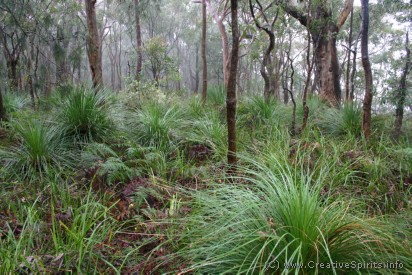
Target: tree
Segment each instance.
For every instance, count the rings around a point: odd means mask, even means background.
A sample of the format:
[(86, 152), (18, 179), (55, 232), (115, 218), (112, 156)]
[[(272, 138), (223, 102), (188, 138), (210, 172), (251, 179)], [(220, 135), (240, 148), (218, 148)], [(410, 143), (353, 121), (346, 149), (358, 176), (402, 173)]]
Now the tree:
[(156, 86), (160, 86), (160, 82), (162, 78), (166, 78), (171, 77), (176, 72), (176, 68), (173, 60), (168, 54), (168, 45), (165, 39), (159, 36), (156, 36), (146, 41), (145, 46), (145, 58), (147, 66), (152, 75), (154, 81)]
[(142, 50), (142, 38), (141, 29), (140, 18), (141, 12), (140, 1), (138, 0), (134, 0), (135, 10), (135, 24), (136, 34), (137, 50), (137, 54), (136, 75), (136, 80), (140, 80), (141, 76), (142, 68), (142, 61), (143, 57)]
[(333, 19), (333, 14), (331, 1), (307, 1), (299, 1), (277, 0), (276, 3), (282, 7), (288, 14), (295, 18), (304, 26), (308, 29), (312, 37), (312, 41), (315, 54), (315, 77), (318, 81), (319, 96), (333, 106), (339, 106), (341, 99), (341, 90), (339, 80), (339, 65), (337, 55), (336, 40), (336, 36), (348, 17), (353, 6), (353, 0), (346, 0), (343, 9), (337, 19)]
[(370, 139), (371, 127), (371, 111), (373, 95), (372, 92), (372, 74), (371, 65), (369, 60), (368, 45), (369, 16), (369, 0), (361, 0), (362, 8), (362, 27), (361, 48), (362, 64), (364, 69), (365, 85), (365, 93), (363, 101), (362, 124), (362, 130), (365, 138), (368, 140)]
[(230, 63), (230, 69), (228, 78), (227, 97), (226, 101), (227, 111), (228, 142), (228, 163), (232, 172), (234, 172), (237, 161), (236, 150), (236, 94), (237, 72), (238, 63), (239, 47), (239, 40), (238, 11), (238, 0), (231, 0), (231, 5), (232, 39), (232, 49)]
[(265, 26), (261, 25), (255, 15), (254, 8), (252, 4), (252, 0), (249, 0), (249, 8), (254, 21), (256, 26), (259, 30), (263, 30), (269, 37), (269, 44), (263, 56), (263, 60), (261, 65), (260, 72), (264, 80), (264, 96), (267, 102), (270, 98), (270, 97), (275, 95), (276, 84), (277, 84), (274, 78), (275, 74), (274, 73), (275, 67), (272, 61), (272, 52), (275, 47), (275, 41), (274, 26), (278, 17), (279, 11), (277, 10), (275, 15), (271, 22), (269, 21), (264, 13), (264, 10), (259, 0), (256, 0), (260, 11), (263, 16), (265, 20)]
[(224, 87), (227, 88), (228, 86), (229, 73), (231, 60), (230, 57), (230, 53), (228, 37), (226, 30), (225, 21), (231, 10), (229, 6), (229, 0), (219, 0), (216, 6), (212, 5), (211, 0), (206, 0), (207, 5), (213, 18), (217, 25), (221, 36), (223, 64), (223, 71)]
[(395, 100), (396, 100), (396, 117), (394, 127), (394, 134), (395, 140), (399, 138), (402, 132), (402, 128), (404, 111), (404, 107), (407, 94), (406, 78), (410, 71), (411, 65), (411, 61), (409, 43), (409, 34), (407, 31), (406, 36), (405, 48), (406, 54), (405, 60), (405, 65), (403, 69), (400, 81), (399, 86)]
[(18, 72), (18, 65), (20, 61), (23, 48), (26, 38), (26, 33), (23, 29), (21, 23), (25, 19), (26, 3), (14, 2), (2, 2), (0, 4), (0, 9), (2, 17), (0, 21), (1, 22), (0, 29), (0, 37), (4, 55), (6, 60), (7, 72), (9, 83), (9, 88), (12, 90), (17, 90), (19, 85), (20, 80)]
[(96, 12), (96, 0), (85, 0), (86, 14), (88, 32), (87, 41), (87, 51), (92, 78), (93, 86), (95, 88), (101, 88), (103, 85), (102, 64), (101, 43), (99, 38), (99, 34), (97, 25)]
[(206, 102), (207, 92), (207, 68), (206, 47), (206, 38), (207, 24), (206, 15), (207, 17), (206, 10), (206, 0), (202, 0), (202, 41), (201, 45), (203, 68), (202, 79), (203, 83), (202, 88), (202, 103), (204, 106)]
[(5, 118), (5, 108), (4, 106), (2, 92), (0, 88), (0, 121), (4, 120)]

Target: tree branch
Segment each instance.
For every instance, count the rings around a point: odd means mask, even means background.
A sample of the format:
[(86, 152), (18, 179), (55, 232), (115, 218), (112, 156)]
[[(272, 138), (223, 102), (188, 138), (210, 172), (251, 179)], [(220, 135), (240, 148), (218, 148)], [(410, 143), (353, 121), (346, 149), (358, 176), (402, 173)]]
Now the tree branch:
[(346, 0), (345, 5), (342, 11), (341, 12), (337, 22), (337, 26), (338, 30), (339, 31), (342, 26), (343, 26), (347, 19), (350, 13), (353, 8), (353, 4), (354, 0)]

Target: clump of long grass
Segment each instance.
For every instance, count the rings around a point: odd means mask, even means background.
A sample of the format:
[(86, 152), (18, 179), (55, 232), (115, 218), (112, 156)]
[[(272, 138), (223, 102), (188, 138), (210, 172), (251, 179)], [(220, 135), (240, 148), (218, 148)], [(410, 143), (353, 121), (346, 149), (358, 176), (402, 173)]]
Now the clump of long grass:
[(217, 85), (208, 87), (207, 94), (207, 103), (212, 105), (215, 106), (224, 106), (226, 103), (226, 92), (223, 86), (215, 86)]
[(65, 134), (79, 142), (101, 141), (110, 136), (111, 132), (113, 129), (112, 124), (108, 116), (108, 112), (106, 107), (107, 99), (107, 95), (103, 92), (95, 93), (82, 88), (77, 88), (71, 92), (63, 102), (61, 107), (61, 111), (58, 117), (58, 119)]
[(20, 110), (28, 106), (30, 102), (29, 97), (24, 97), (10, 92), (8, 93), (3, 94), (3, 103), (7, 118), (10, 118)]
[(146, 105), (132, 113), (128, 125), (129, 131), (133, 139), (143, 146), (151, 146), (159, 148), (166, 148), (178, 139), (177, 134), (180, 132), (178, 131), (182, 126), (181, 113), (179, 109), (175, 107), (167, 107), (157, 103), (151, 103)]
[(217, 157), (224, 157), (226, 154), (227, 146), (226, 142), (227, 136), (227, 130), (225, 124), (221, 120), (218, 113), (212, 112), (207, 114), (203, 117), (196, 120), (190, 122), (191, 130), (188, 136), (189, 140), (197, 143), (204, 144), (210, 147)]
[[(403, 262), (404, 271), (410, 271), (411, 267), (407, 260), (410, 254), (391, 233), (393, 228), (380, 220), (352, 214), (354, 206), (340, 201), (329, 201), (328, 197), (322, 196), (321, 191), (327, 175), (315, 177), (311, 174), (300, 172), (296, 169), (291, 169), (279, 162), (276, 156), (269, 155), (262, 161), (249, 161), (248, 168), (241, 169), (245, 176), (237, 179), (248, 182), (246, 186), (224, 185), (208, 191), (197, 192), (192, 216), (185, 223), (185, 231), (181, 240), (182, 247), (178, 255), (186, 260), (189, 265), (185, 271), (209, 274), (271, 274), (277, 272), (284, 274), (293, 273), (321, 273), (338, 274), (342, 272), (378, 272), (383, 271), (372, 267), (349, 266), (346, 270), (332, 263), (375, 262)], [(321, 264), (330, 268), (320, 269)]]
[(355, 137), (360, 136), (361, 132), (362, 119), (361, 110), (356, 104), (351, 104), (350, 103), (343, 105), (342, 109), (326, 109), (322, 116), (319, 116), (317, 124), (320, 129), (325, 133), (337, 136), (344, 135), (351, 135)]
[(0, 162), (3, 162), (6, 177), (16, 179), (33, 181), (38, 180), (44, 176), (52, 174), (54, 170), (58, 170), (75, 167), (73, 151), (68, 150), (69, 145), (62, 136), (58, 128), (44, 121), (36, 120), (19, 121), (13, 120), (10, 125), (16, 135), (18, 142), (9, 148), (0, 148)]

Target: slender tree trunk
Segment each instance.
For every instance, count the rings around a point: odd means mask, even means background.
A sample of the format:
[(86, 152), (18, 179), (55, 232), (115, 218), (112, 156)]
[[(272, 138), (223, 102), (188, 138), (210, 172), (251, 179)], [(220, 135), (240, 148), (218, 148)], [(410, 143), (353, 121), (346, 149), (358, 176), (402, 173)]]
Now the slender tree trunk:
[(230, 166), (230, 172), (235, 173), (236, 170), (234, 166), (237, 162), (236, 149), (236, 84), (238, 63), (239, 47), (239, 38), (238, 15), (238, 0), (231, 0), (232, 36), (232, 47), (230, 68), (230, 72), (228, 82), (226, 105), (227, 105), (227, 114), (228, 136), (228, 163)]
[(347, 54), (348, 56), (346, 69), (345, 88), (345, 100), (346, 102), (350, 101), (350, 69), (351, 61), (352, 45), (353, 25), (353, 6), (350, 15), (349, 35), (348, 40), (348, 45)]
[[(271, 96), (274, 94), (274, 86), (273, 67), (271, 55), (275, 45), (275, 39), (274, 32), (270, 29), (266, 27), (262, 27), (259, 22), (255, 17), (254, 8), (252, 4), (252, 0), (249, 0), (249, 7), (251, 14), (256, 26), (259, 30), (263, 30), (269, 37), (269, 45), (264, 53), (262, 63), (260, 68), (260, 72), (262, 77), (264, 81), (264, 97), (266, 101), (269, 101)], [(273, 26), (277, 18), (277, 13), (272, 25)]]
[(11, 59), (7, 58), (6, 63), (8, 71), (8, 77), (10, 84), (10, 89), (14, 91), (18, 90), (18, 85), (19, 81), (18, 78), (17, 67), (19, 59), (15, 59), (13, 58)]
[(197, 43), (196, 47), (196, 51), (195, 66), (195, 83), (194, 92), (197, 94), (199, 91), (200, 76), (199, 61), (199, 46)]
[(87, 23), (88, 32), (87, 43), (88, 47), (87, 50), (90, 68), (91, 70), (93, 86), (96, 89), (103, 87), (102, 64), (101, 46), (99, 36), (96, 17), (96, 10), (95, 8), (96, 0), (85, 0)]
[(68, 67), (67, 60), (67, 51), (69, 43), (69, 40), (64, 36), (63, 29), (65, 27), (58, 26), (57, 29), (57, 36), (56, 41), (54, 44), (53, 53), (56, 65), (56, 79), (57, 85), (62, 84), (68, 81), (69, 77)]
[(0, 121), (1, 121), (5, 120), (6, 112), (3, 101), (3, 98), (1, 88), (0, 90)]
[[(224, 21), (225, 21), (227, 15), (226, 10), (226, 4), (220, 17), (216, 9), (214, 12), (210, 0), (207, 0), (206, 3), (209, 7), (213, 17), (218, 27), (221, 37), (223, 61), (222, 60), (223, 66), (223, 74), (224, 86), (226, 90), (228, 86), (229, 71), (230, 69), (230, 54), (228, 37)], [(227, 1), (229, 0), (225, 0), (223, 1)]]
[(355, 76), (357, 69), (357, 53), (358, 41), (361, 34), (361, 32), (360, 30), (358, 37), (355, 42), (353, 53), (352, 64), (352, 70), (350, 78), (350, 90), (349, 101), (352, 102), (354, 101), (355, 94), (354, 96), (355, 88)]
[[(302, 132), (304, 131), (307, 125), (308, 118), (309, 114), (309, 107), (307, 105), (307, 96), (309, 88), (311, 77), (312, 72), (314, 64), (315, 64), (316, 56), (312, 57), (312, 61), (310, 60), (311, 50), (311, 35), (309, 29), (307, 32), (307, 47), (306, 58), (307, 74), (302, 100), (303, 104), (303, 114), (302, 129), (301, 127)], [(311, 2), (309, 0), (309, 9), (310, 7)]]
[(369, 17), (369, 0), (361, 0), (362, 8), (362, 29), (361, 46), (362, 64), (364, 69), (365, 81), (365, 93), (363, 103), (362, 124), (362, 128), (365, 139), (369, 141), (371, 132), (371, 112), (373, 95), (372, 92), (372, 84), (373, 86), (371, 65), (369, 60), (368, 47), (368, 39)]
[(201, 44), (202, 58), (203, 67), (202, 80), (203, 84), (202, 85), (202, 104), (205, 105), (207, 96), (207, 68), (206, 47), (206, 33), (207, 29), (206, 0), (202, 0), (202, 40)]
[[(287, 61), (290, 65), (291, 74), (290, 75), (290, 86), (288, 87), (287, 79), (283, 89), (286, 91), (286, 95), (288, 92), (290, 95), (293, 106), (292, 118), (290, 135), (293, 136), (296, 134), (296, 102), (294, 98), (293, 92), (294, 80), (294, 76), (295, 72), (293, 64), (293, 60), (290, 55), (291, 50), (292, 36), (290, 35), (288, 51), (287, 49), (286, 53), (287, 57)], [(287, 72), (285, 73), (288, 73), (288, 69)]]
[(136, 74), (136, 80), (140, 80), (141, 76), (142, 68), (142, 62), (143, 58), (142, 49), (142, 37), (141, 33), (140, 14), (140, 6), (139, 0), (134, 0), (135, 8), (135, 25), (136, 31), (137, 51), (137, 55)]
[(409, 44), (409, 34), (407, 31), (406, 36), (405, 48), (406, 52), (406, 60), (405, 65), (403, 69), (399, 87), (396, 98), (396, 116), (394, 128), (394, 138), (398, 140), (402, 132), (402, 128), (404, 112), (404, 108), (407, 92), (406, 82), (406, 78), (410, 71), (411, 63), (410, 51)]
[(223, 55), (223, 73), (224, 87), (226, 88), (228, 87), (228, 83), (230, 66), (230, 54), (228, 38), (223, 20), (224, 19), (220, 19), (217, 24), (219, 30), (221, 34), (221, 38)]

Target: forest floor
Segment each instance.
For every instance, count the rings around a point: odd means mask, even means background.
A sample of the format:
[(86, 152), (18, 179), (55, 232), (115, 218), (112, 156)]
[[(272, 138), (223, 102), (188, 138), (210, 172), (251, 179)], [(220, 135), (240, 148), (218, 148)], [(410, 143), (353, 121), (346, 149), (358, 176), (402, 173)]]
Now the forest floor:
[[(329, 108), (315, 98), (309, 100), (310, 115), (308, 129), (290, 137), (292, 107), (250, 96), (240, 98), (237, 117), (239, 161), (236, 175), (227, 175), (226, 147), (225, 97), (220, 89), (211, 89), (207, 104), (204, 108), (198, 98), (159, 92), (147, 96), (135, 93), (114, 96), (103, 93), (99, 97), (78, 88), (68, 95), (57, 95), (41, 102), (35, 111), (15, 99), (8, 101), (8, 120), (0, 128), (0, 273), (101, 273), (105, 274), (218, 273), (264, 273), (271, 268), (271, 272), (295, 272), (296, 268), (273, 269), (273, 261), (306, 263), (323, 262), (384, 261), (388, 263), (402, 263), (401, 267), (332, 267), (330, 272), (345, 273), (358, 272), (411, 273), (412, 199), (412, 122), (406, 118), (402, 140), (394, 141), (391, 137), (393, 115), (374, 115), (372, 140), (368, 143), (361, 136), (361, 109), (354, 105), (346, 105), (338, 110)], [(299, 128), (303, 113), (298, 107), (296, 120)], [(301, 267), (303, 272), (319, 273), (307, 267)]]

